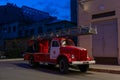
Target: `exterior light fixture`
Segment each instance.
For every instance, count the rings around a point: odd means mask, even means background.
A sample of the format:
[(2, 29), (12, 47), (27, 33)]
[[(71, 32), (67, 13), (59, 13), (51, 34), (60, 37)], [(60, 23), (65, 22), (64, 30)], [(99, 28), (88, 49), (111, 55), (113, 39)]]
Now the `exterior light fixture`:
[(83, 10), (84, 8), (84, 4), (89, 1), (92, 1), (90, 0), (78, 0), (78, 3)]

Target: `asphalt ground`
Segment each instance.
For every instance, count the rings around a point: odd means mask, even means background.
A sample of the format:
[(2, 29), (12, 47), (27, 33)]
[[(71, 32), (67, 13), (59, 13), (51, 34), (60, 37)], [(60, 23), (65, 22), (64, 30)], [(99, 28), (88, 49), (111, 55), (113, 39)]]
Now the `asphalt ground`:
[[(90, 65), (90, 67), (89, 71), (102, 72), (107, 73), (120, 74), (120, 65), (107, 65), (97, 64), (93, 64), (95, 65)], [(23, 61), (25, 59), (21, 58), (16, 58), (18, 59), (0, 59), (0, 62), (11, 61)]]

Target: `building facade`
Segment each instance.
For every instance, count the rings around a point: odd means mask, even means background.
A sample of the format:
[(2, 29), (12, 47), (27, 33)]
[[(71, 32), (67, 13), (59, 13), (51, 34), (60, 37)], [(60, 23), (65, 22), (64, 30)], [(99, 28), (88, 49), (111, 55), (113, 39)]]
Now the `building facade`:
[(13, 4), (9, 3), (5, 4), (7, 5), (1, 5), (0, 8), (0, 25), (13, 22), (18, 21), (23, 21), (23, 17), (25, 16), (22, 15), (22, 11), (21, 8), (20, 8)]
[[(7, 42), (9, 45), (9, 42), (13, 43), (14, 41), (14, 39), (22, 38), (22, 39), (24, 42), (23, 38), (27, 38), (26, 39), (31, 37), (32, 36), (36, 36), (41, 32), (41, 28), (44, 28), (46, 23), (51, 22), (49, 21), (57, 20), (57, 18), (55, 17), (50, 16), (49, 13), (48, 13), (38, 10), (25, 6), (23, 6), (20, 8), (16, 6), (17, 5), (10, 3), (5, 4), (7, 5), (1, 5), (0, 8), (0, 50), (5, 50), (5, 49), (7, 46)], [(6, 47), (5, 46), (6, 44)]]
[(70, 0), (70, 7), (71, 11), (70, 9), (71, 13), (70, 11), (71, 15), (71, 21), (77, 23), (77, 0)]
[(91, 36), (80, 36), (79, 38), (79, 42), (80, 46), (82, 46), (88, 49), (88, 52), (93, 54), (94, 57), (97, 62), (97, 63), (108, 64), (120, 64), (120, 9), (119, 0), (78, 0), (78, 4), (77, 2), (78, 8), (78, 26), (83, 25), (90, 25), (97, 28), (98, 34)]
[(26, 20), (39, 21), (43, 19), (48, 18), (50, 16), (49, 13), (38, 10), (30, 7), (24, 6), (22, 6), (21, 9)]
[[(17, 54), (21, 53), (22, 51), (24, 52), (27, 48), (27, 41), (30, 39), (39, 37), (40, 34), (55, 32), (59, 30), (64, 30), (65, 28), (76, 27), (76, 23), (75, 23), (68, 21), (62, 20), (58, 20), (57, 17), (50, 16), (49, 13), (48, 13), (38, 10), (25, 6), (23, 6), (20, 8), (15, 5), (8, 3), (7, 5), (1, 6), (0, 7), (1, 12), (0, 13), (0, 38), (0, 51), (5, 51), (8, 56), (13, 57), (15, 57), (11, 55), (16, 54), (15, 52), (17, 52)], [(4, 12), (5, 10), (7, 14), (5, 15), (3, 14)], [(12, 13), (13, 13), (12, 17), (10, 17)], [(18, 17), (18, 15), (19, 15), (21, 16)], [(17, 19), (16, 17), (17, 16)], [(2, 22), (3, 21), (5, 22)]]

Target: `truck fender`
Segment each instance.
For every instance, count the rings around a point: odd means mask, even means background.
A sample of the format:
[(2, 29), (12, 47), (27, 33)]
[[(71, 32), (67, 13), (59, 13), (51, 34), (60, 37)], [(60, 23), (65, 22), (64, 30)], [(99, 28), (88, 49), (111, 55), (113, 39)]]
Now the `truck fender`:
[(58, 63), (60, 59), (65, 58), (66, 58), (69, 63), (71, 61), (69, 59), (70, 55), (68, 54), (62, 54), (58, 56), (57, 59), (57, 63)]

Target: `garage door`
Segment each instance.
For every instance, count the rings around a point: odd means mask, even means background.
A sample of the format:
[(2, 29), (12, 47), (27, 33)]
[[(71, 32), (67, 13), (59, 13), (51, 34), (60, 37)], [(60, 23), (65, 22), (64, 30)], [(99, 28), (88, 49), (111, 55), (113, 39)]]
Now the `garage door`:
[(96, 26), (98, 31), (98, 34), (97, 35), (93, 35), (93, 40), (92, 44), (93, 42), (92, 48), (93, 46), (93, 56), (99, 61), (97, 62), (104, 63), (112, 64), (116, 63), (115, 64), (117, 63), (118, 47), (118, 36), (117, 25), (117, 21), (116, 19), (114, 20), (110, 20), (98, 22), (91, 23), (94, 25), (92, 26)]

